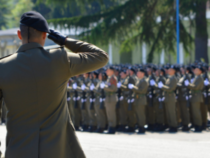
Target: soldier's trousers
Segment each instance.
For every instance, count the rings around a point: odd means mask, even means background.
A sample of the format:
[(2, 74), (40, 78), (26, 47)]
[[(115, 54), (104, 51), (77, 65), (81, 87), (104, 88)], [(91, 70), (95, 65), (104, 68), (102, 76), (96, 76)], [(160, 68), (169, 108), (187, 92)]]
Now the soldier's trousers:
[(173, 127), (177, 128), (178, 125), (177, 120), (176, 107), (176, 103), (174, 102), (165, 102), (166, 117), (167, 122), (169, 126), (169, 127)]
[(89, 101), (90, 100), (86, 99), (87, 100), (84, 104), (83, 106), (81, 101), (81, 105), (80, 103), (81, 110), (81, 114), (82, 122), (81, 120), (83, 126), (84, 125), (89, 126), (89, 116), (88, 111), (89, 105)]
[(134, 108), (137, 120), (137, 123), (139, 127), (144, 127), (146, 123), (146, 105), (139, 105), (136, 103), (134, 103)]
[(105, 108), (104, 109), (100, 109), (100, 105), (99, 98), (96, 98), (95, 106), (94, 106), (96, 114), (97, 122), (97, 128), (105, 128), (106, 124), (107, 124), (107, 120)]
[(187, 108), (187, 101), (183, 100), (183, 102), (181, 99), (179, 102), (178, 100), (180, 107), (180, 111), (182, 123), (183, 127), (184, 125), (188, 125), (190, 122), (190, 110), (188, 106)]
[(207, 124), (207, 115), (208, 109), (208, 105), (206, 105), (203, 101), (200, 105), (201, 110), (202, 124), (208, 125)]
[(127, 101), (126, 101), (125, 105), (126, 105), (127, 114), (128, 118), (128, 125), (129, 127), (133, 127), (134, 128), (137, 122), (137, 120), (134, 107), (134, 103), (132, 103), (132, 108), (133, 109), (129, 110), (129, 105)]
[(5, 102), (3, 102), (2, 105), (2, 110), (1, 119), (2, 121), (6, 121), (7, 119), (7, 110)]
[(176, 108), (177, 120), (178, 124), (182, 122), (181, 117), (181, 107), (179, 106), (181, 106), (179, 102), (177, 100), (176, 104)]
[(120, 125), (127, 125), (128, 123), (128, 119), (127, 104), (127, 100), (126, 99), (122, 99), (124, 100), (120, 101), (119, 114), (119, 119)]
[(157, 124), (161, 124), (161, 125), (165, 124), (165, 110), (164, 107), (165, 109), (164, 104), (162, 101), (163, 106), (160, 110), (159, 106), (159, 102), (155, 102), (154, 104), (155, 110), (156, 122)]
[[(146, 107), (146, 111), (147, 115), (145, 116), (147, 116), (146, 121), (147, 119), (147, 124), (149, 124), (154, 125), (155, 123), (156, 116), (155, 111), (154, 101), (153, 100), (155, 99), (147, 97), (147, 103), (148, 103)], [(151, 101), (152, 99), (152, 103)]]
[[(76, 109), (74, 106), (73, 111), (74, 115), (73, 116), (73, 122), (75, 127), (79, 127), (80, 126), (81, 118), (81, 114), (80, 103), (78, 100), (78, 105)], [(74, 105), (74, 100), (73, 102), (73, 107)]]
[(116, 94), (112, 94), (114, 95), (107, 95), (105, 101), (105, 105), (106, 111), (108, 122), (109, 127), (114, 127), (115, 129), (117, 121), (116, 118), (116, 106), (117, 98)]
[(198, 126), (201, 126), (202, 125), (202, 121), (201, 108), (200, 104), (202, 103), (198, 102), (191, 102), (191, 106), (192, 114), (193, 123)]
[(91, 126), (97, 126), (97, 122), (96, 113), (94, 108), (95, 104), (95, 102), (93, 102), (93, 109), (90, 109), (90, 102), (91, 104), (90, 100), (88, 106), (87, 112), (88, 110), (89, 124)]

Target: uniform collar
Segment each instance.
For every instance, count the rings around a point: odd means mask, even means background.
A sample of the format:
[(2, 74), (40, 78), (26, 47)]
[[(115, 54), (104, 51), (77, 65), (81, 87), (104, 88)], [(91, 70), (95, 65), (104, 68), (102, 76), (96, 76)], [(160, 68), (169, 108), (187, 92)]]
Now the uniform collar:
[(21, 45), (17, 52), (23, 52), (31, 49), (38, 48), (43, 48), (40, 44), (33, 42), (29, 43), (26, 44), (22, 45)]

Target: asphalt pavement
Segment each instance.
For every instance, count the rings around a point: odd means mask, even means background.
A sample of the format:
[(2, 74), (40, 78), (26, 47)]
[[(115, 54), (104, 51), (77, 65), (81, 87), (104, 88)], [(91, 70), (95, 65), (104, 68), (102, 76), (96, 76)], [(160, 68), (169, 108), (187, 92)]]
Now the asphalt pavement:
[[(187, 133), (179, 132), (175, 134), (163, 133), (154, 133), (148, 132), (144, 135), (132, 134), (117, 133), (114, 135), (99, 134), (93, 133), (89, 133), (77, 132), (77, 135), (87, 157), (88, 158), (206, 158), (210, 157), (210, 131), (208, 130), (201, 133), (195, 133), (191, 132)], [(5, 142), (6, 130), (5, 126), (0, 126), (0, 141), (2, 142), (1, 151), (5, 151)]]

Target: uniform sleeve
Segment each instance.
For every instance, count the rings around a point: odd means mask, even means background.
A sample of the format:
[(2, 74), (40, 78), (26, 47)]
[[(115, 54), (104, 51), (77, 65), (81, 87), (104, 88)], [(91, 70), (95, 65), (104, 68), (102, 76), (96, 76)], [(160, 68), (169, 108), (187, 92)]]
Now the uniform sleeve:
[(196, 78), (192, 84), (189, 84), (188, 88), (192, 90), (201, 90), (198, 88), (200, 88), (199, 84), (200, 82), (199, 78)]
[(133, 90), (135, 93), (142, 94), (146, 94), (148, 87), (148, 85), (146, 81), (145, 82), (141, 82), (140, 80), (140, 84), (138, 86), (134, 86)]
[(116, 77), (112, 77), (109, 81), (110, 82), (115, 82), (110, 84), (111, 85), (106, 85), (104, 88), (105, 91), (112, 92), (116, 92), (117, 90), (116, 82), (117, 83), (118, 82)]
[(90, 72), (98, 69), (106, 65), (108, 61), (108, 56), (106, 52), (99, 48), (94, 45), (81, 41), (76, 40), (69, 38), (67, 38), (66, 42), (65, 47), (72, 51), (74, 53), (67, 52), (67, 57), (70, 64), (70, 76), (73, 76), (88, 72)]
[(168, 92), (172, 92), (172, 91), (176, 89), (174, 88), (177, 83), (174, 81), (173, 83), (172, 79), (167, 79), (166, 84), (161, 88), (165, 91)]

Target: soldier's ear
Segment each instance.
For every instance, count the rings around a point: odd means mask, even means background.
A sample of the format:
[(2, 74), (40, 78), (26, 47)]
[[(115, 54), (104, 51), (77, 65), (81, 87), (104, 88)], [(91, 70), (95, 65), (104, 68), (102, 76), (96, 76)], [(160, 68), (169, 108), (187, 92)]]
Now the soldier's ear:
[(42, 38), (45, 40), (47, 37), (47, 33), (45, 32), (42, 33)]
[(19, 30), (18, 29), (17, 34), (19, 39), (22, 40), (21, 31)]

